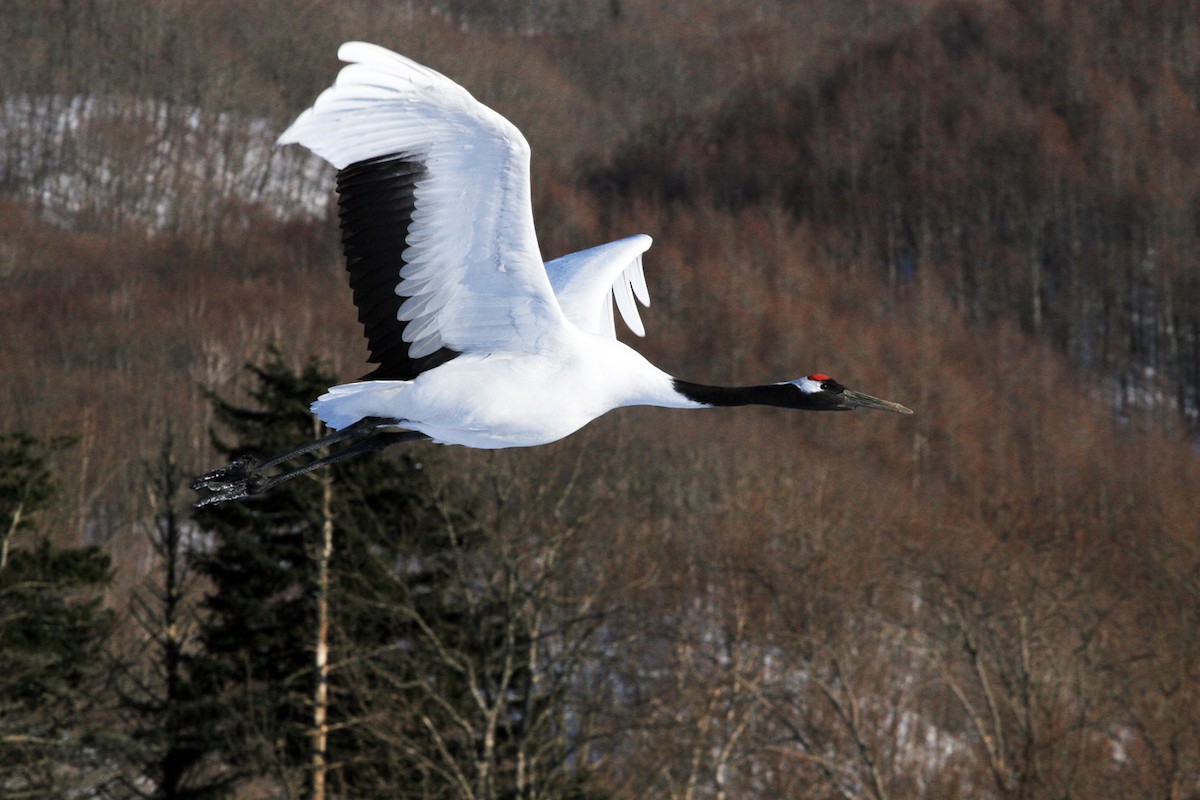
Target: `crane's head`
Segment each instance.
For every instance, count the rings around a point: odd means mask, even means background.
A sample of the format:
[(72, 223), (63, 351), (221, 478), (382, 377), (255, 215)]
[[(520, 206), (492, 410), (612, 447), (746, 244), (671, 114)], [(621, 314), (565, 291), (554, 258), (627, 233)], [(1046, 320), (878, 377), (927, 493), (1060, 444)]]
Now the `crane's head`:
[(911, 409), (899, 404), (847, 389), (829, 376), (817, 373), (788, 382), (799, 390), (800, 396), (797, 402), (797, 407), (809, 410), (824, 410), (835, 411), (854, 410), (860, 408), (881, 410), (907, 414), (913, 414)]

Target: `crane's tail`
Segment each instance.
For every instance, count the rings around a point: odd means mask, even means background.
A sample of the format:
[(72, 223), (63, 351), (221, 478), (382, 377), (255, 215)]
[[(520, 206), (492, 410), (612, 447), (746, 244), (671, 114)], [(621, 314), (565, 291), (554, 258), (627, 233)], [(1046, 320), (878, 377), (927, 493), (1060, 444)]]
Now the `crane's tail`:
[(332, 387), (311, 405), (311, 411), (329, 427), (335, 430), (341, 430), (369, 417), (396, 419), (395, 412), (391, 411), (398, 395), (411, 385), (411, 381), (362, 381)]

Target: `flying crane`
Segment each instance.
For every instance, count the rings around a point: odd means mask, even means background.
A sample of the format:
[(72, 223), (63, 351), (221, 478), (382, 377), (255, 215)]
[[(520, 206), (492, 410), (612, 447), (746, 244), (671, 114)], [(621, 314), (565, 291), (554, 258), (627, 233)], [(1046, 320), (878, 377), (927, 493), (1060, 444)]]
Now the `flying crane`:
[[(334, 83), (279, 137), (278, 144), (300, 143), (336, 167), (342, 242), (354, 300), (375, 369), (360, 381), (331, 387), (312, 404), (312, 411), (335, 432), (293, 451), (262, 461), (240, 460), (200, 477), (194, 485), (208, 504), (253, 495), (296, 475), (399, 442), (422, 439), (477, 448), (527, 447), (558, 441), (614, 408), (639, 405), (684, 408), (766, 405), (814, 411), (873, 409), (912, 414), (905, 406), (852, 391), (822, 373), (770, 385), (726, 387), (694, 383), (670, 376), (616, 338), (613, 305), (634, 334), (645, 335), (637, 304), (650, 305), (641, 257), (651, 244), (650, 236), (636, 235), (543, 263), (536, 238), (530, 195), (530, 146), (517, 128), (447, 77), (379, 46), (351, 41), (337, 51), (345, 65)], [(342, 450), (289, 469), (287, 463), (338, 442), (349, 442)]]

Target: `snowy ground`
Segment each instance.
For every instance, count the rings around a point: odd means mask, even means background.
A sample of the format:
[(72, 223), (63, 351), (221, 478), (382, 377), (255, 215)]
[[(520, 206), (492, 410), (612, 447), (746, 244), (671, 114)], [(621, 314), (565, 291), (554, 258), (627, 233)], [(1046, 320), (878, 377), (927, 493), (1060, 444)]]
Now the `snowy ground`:
[(173, 231), (195, 226), (205, 229), (232, 206), (256, 205), (282, 218), (323, 215), (331, 196), (331, 169), (300, 147), (275, 148), (274, 140), (284, 126), (263, 120), (126, 97), (8, 97), (0, 101), (0, 186), (13, 195), (33, 201), (46, 217), (64, 225), (83, 218), (141, 223), (155, 230)]

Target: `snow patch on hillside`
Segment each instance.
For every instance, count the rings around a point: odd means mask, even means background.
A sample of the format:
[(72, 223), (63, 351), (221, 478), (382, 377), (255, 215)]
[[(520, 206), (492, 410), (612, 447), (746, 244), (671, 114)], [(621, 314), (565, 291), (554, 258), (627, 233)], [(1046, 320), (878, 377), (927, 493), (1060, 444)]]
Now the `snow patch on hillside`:
[(0, 99), (0, 186), (6, 194), (31, 201), (48, 218), (65, 226), (84, 218), (145, 225), (159, 231), (208, 230), (236, 222), (249, 206), (283, 219), (324, 216), (331, 198), (332, 172), (321, 160), (299, 147), (275, 148), (274, 141), (284, 125), (261, 119), (158, 101), (125, 97), (18, 96)]

